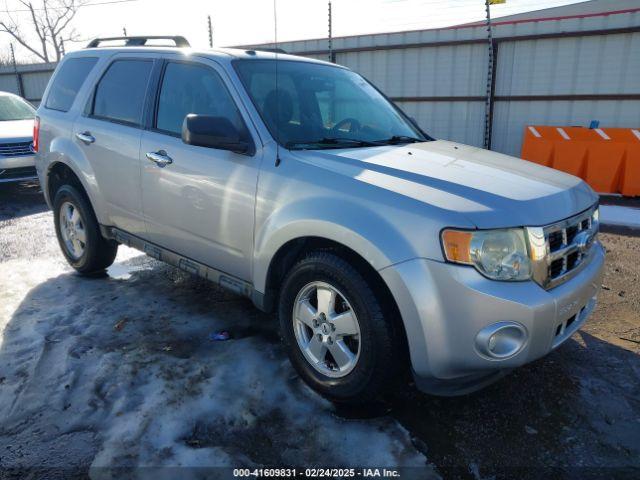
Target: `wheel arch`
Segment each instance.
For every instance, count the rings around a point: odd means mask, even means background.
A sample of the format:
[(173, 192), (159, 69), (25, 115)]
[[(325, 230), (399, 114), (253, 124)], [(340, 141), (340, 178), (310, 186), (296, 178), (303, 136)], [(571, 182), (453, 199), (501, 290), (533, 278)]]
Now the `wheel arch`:
[(252, 271), (252, 282), (255, 290), (265, 294), (268, 274), (278, 253), (286, 246), (290, 247), (312, 238), (334, 243), (357, 253), (376, 271), (398, 262), (418, 256), (415, 249), (391, 219), (382, 215), (370, 205), (325, 195), (315, 195), (301, 200), (290, 201), (273, 211), (262, 223), (258, 222), (255, 235)]
[(311, 235), (293, 238), (280, 246), (273, 256), (267, 268), (264, 286), (265, 295), (276, 295), (284, 278), (291, 267), (307, 254), (314, 251), (330, 251), (350, 263), (362, 274), (366, 274), (368, 278), (374, 278), (378, 282), (385, 283), (378, 272), (364, 256), (352, 248), (336, 240), (320, 236)]
[(56, 193), (61, 186), (65, 184), (69, 184), (81, 188), (86, 194), (86, 190), (79, 177), (70, 166), (65, 163), (59, 161), (52, 164), (47, 172), (46, 191), (51, 204), (53, 203)]
[(267, 271), (264, 300), (261, 307), (268, 312), (275, 311), (281, 286), (288, 272), (296, 263), (310, 253), (320, 251), (327, 251), (332, 253), (344, 260), (356, 269), (367, 282), (380, 302), (385, 314), (399, 330), (399, 335), (401, 339), (405, 364), (407, 363), (409, 349), (405, 326), (397, 303), (388, 285), (378, 271), (358, 252), (346, 245), (335, 240), (319, 236), (305, 236), (291, 239), (280, 247), (274, 255)]
[(70, 179), (76, 186), (80, 187), (89, 200), (99, 223), (103, 224), (107, 223), (106, 211), (103, 205), (93, 169), (90, 163), (79, 147), (68, 139), (56, 138), (51, 143), (49, 151), (46, 155), (46, 161), (47, 165), (44, 185), (42, 187), (46, 199), (49, 205), (53, 205), (55, 193), (52, 188), (61, 186), (60, 179)]

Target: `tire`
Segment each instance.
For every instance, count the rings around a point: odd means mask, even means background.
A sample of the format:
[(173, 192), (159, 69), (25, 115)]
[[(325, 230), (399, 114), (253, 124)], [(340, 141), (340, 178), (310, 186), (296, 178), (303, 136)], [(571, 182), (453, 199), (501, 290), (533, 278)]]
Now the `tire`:
[[(71, 185), (63, 185), (57, 191), (54, 198), (53, 207), (56, 234), (61, 249), (68, 262), (75, 270), (84, 275), (90, 275), (104, 270), (114, 262), (117, 253), (118, 245), (115, 241), (105, 239), (101, 234), (97, 220), (88, 199), (85, 194), (76, 187)], [(70, 230), (65, 227), (70, 225), (74, 225)], [(62, 215), (63, 208), (66, 219)]]
[[(367, 403), (375, 400), (394, 387), (403, 362), (401, 333), (383, 307), (371, 287), (360, 273), (344, 259), (330, 252), (318, 251), (310, 254), (300, 261), (289, 271), (282, 285), (279, 302), (279, 316), (282, 339), (294, 368), (307, 384), (323, 396), (336, 403)], [(326, 315), (327, 298), (333, 298), (326, 290), (335, 290), (334, 312)], [(320, 342), (325, 346), (328, 356), (319, 346)], [(355, 318), (356, 329), (349, 319)], [(345, 331), (351, 335), (342, 336)], [(346, 355), (344, 346), (349, 350)]]

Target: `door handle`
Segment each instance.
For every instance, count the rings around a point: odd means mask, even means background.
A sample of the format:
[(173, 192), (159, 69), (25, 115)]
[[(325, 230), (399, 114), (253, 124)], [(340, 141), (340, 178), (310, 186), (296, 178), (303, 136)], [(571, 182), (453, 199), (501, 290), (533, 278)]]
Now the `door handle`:
[(155, 163), (162, 168), (169, 164), (173, 163), (172, 159), (164, 150), (160, 150), (157, 152), (147, 152), (146, 155), (147, 159)]
[(87, 145), (91, 144), (95, 142), (95, 137), (94, 137), (87, 131), (80, 133), (76, 133), (76, 137), (81, 141)]

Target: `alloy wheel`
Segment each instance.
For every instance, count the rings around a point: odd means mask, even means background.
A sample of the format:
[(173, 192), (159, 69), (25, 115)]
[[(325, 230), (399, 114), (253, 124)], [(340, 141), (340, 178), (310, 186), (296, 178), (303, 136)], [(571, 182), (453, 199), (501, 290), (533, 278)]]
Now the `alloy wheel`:
[(73, 203), (66, 201), (61, 205), (59, 213), (60, 231), (67, 252), (75, 261), (83, 256), (86, 248), (87, 236), (85, 227), (85, 223), (79, 210)]
[(312, 282), (301, 289), (294, 302), (293, 325), (298, 346), (306, 359), (313, 368), (324, 375), (334, 378), (340, 378), (349, 374), (357, 364), (361, 350), (360, 337), (360, 326), (355, 312), (346, 298), (337, 288), (325, 282)]

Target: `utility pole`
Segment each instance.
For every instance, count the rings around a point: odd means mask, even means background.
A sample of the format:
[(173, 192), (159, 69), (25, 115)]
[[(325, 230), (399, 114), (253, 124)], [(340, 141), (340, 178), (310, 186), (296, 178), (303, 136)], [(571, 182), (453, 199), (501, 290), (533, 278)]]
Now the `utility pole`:
[(212, 16), (208, 15), (208, 29), (209, 43), (209, 47), (212, 48), (213, 48), (213, 37), (212, 24), (211, 17)]
[(328, 3), (328, 58), (330, 62), (334, 62), (333, 54), (332, 39), (332, 4), (330, 0)]
[(493, 102), (493, 88), (494, 66), (494, 44), (493, 40), (490, 10), (490, 4), (495, 2), (491, 0), (485, 0), (486, 14), (486, 19), (488, 46), (488, 66), (486, 91), (485, 114), (484, 144), (484, 148), (489, 149), (491, 148), (491, 129)]
[(123, 34), (126, 38), (128, 36), (127, 33), (126, 27), (123, 27), (122, 32), (123, 30)]
[(17, 86), (18, 90), (18, 94), (22, 97), (24, 97), (24, 94), (22, 86), (22, 81), (20, 75), (18, 71), (15, 55), (13, 43), (10, 44), (10, 49), (11, 59), (14, 70)]

